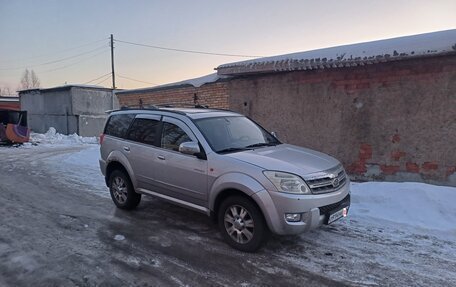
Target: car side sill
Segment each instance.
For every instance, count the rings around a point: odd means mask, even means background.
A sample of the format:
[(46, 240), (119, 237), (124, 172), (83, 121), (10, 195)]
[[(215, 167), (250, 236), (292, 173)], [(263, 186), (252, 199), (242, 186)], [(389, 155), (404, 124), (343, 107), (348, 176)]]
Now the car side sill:
[(210, 211), (208, 208), (198, 205), (191, 203), (165, 195), (145, 189), (141, 188), (139, 188), (136, 190), (140, 193), (141, 193), (157, 197), (175, 204), (180, 206), (194, 210), (205, 214), (209, 216), (210, 216)]

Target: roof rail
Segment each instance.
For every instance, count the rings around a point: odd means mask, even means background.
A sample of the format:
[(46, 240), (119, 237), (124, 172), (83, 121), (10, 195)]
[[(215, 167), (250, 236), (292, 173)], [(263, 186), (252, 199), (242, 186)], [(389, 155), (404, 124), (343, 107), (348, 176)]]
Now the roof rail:
[(149, 106), (141, 108), (142, 107), (133, 107), (123, 106), (118, 109), (106, 110), (105, 112), (106, 114), (110, 114), (110, 113), (119, 111), (136, 110), (159, 110), (159, 108), (155, 106)]
[(181, 107), (198, 108), (209, 108), (209, 106), (207, 105), (194, 104), (184, 103), (175, 102), (173, 103), (167, 103), (159, 104), (155, 105), (155, 107), (160, 108), (160, 107), (171, 108)]
[(122, 110), (155, 110), (160, 109), (156, 106), (152, 105), (148, 106), (140, 107), (133, 107), (123, 106), (119, 109)]
[[(135, 107), (123, 106), (118, 109), (114, 109), (105, 111), (106, 114), (110, 114), (110, 113), (119, 111), (138, 110), (138, 111), (143, 110), (156, 111), (161, 109), (162, 108), (170, 108), (185, 107), (194, 108), (207, 109), (210, 107), (207, 105), (194, 104), (180, 103), (167, 103), (165, 104), (151, 105), (140, 107)], [(180, 114), (185, 114), (184, 112), (176, 110), (165, 110), (168, 112), (172, 112)]]

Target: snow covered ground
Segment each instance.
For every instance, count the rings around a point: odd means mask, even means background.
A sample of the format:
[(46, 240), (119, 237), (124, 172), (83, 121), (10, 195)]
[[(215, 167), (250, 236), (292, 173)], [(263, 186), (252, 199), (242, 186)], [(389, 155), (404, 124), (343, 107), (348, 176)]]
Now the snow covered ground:
[(90, 186), (90, 191), (94, 192), (103, 197), (111, 197), (107, 191), (106, 185), (100, 171), (98, 161), (100, 154), (98, 140), (96, 137), (82, 137), (76, 134), (68, 135), (64, 135), (57, 133), (55, 129), (51, 127), (45, 134), (32, 133), (29, 143), (24, 144), (22, 148), (35, 149), (58, 147), (80, 148), (67, 153), (57, 154), (44, 160), (48, 165), (48, 167), (64, 175), (55, 179), (63, 183), (77, 183), (81, 185), (86, 185)]
[(417, 231), (433, 233), (437, 231), (446, 232), (456, 237), (456, 193), (456, 188), (409, 182), (402, 183), (384, 182), (367, 182), (365, 183), (352, 183), (353, 204), (352, 215), (355, 217), (365, 217), (376, 221), (380, 220), (411, 227)]
[[(348, 217), (328, 226), (298, 236), (274, 238), (259, 254), (247, 257), (248, 263), (253, 265), (269, 274), (293, 275), (293, 271), (280, 266), (291, 266), (356, 286), (412, 285), (417, 286), (456, 286), (456, 188), (409, 182), (400, 183), (384, 182), (351, 183), (352, 197), (352, 205)], [(18, 149), (18, 153), (31, 153), (62, 147), (68, 147), (68, 151), (48, 155), (40, 160), (46, 164), (42, 168), (59, 175), (56, 179), (65, 185), (72, 184), (87, 187), (83, 190), (106, 199), (109, 195), (98, 166), (99, 148), (96, 138), (81, 138), (76, 135), (62, 136), (51, 130), (44, 135), (32, 134), (32, 141), (39, 145), (28, 144)], [(264, 257), (270, 258), (270, 264), (264, 264), (264, 260), (256, 261)], [(212, 239), (200, 236), (196, 238), (203, 242)], [(5, 151), (0, 149), (0, 155)]]
[[(283, 258), (314, 272), (323, 272), (330, 278), (341, 280), (357, 286), (456, 286), (456, 193), (456, 188), (409, 182), (400, 183), (386, 182), (351, 183), (352, 203), (349, 215), (346, 219), (312, 232), (300, 235), (299, 245), (286, 248)], [(326, 257), (322, 257), (317, 250), (324, 250)]]

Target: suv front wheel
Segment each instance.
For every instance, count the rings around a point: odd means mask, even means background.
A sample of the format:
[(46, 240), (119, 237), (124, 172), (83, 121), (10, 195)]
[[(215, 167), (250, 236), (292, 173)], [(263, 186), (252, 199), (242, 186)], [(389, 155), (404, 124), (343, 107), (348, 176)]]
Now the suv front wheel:
[(141, 199), (141, 194), (136, 193), (128, 176), (124, 172), (119, 170), (116, 170), (111, 173), (109, 180), (109, 186), (111, 197), (117, 207), (123, 209), (130, 210), (135, 208), (139, 203)]
[(226, 242), (233, 247), (239, 250), (247, 252), (253, 252), (259, 249), (267, 239), (268, 235), (268, 228), (261, 212), (257, 206), (245, 197), (239, 196), (234, 196), (226, 199), (220, 206), (218, 214), (218, 220), (219, 228)]

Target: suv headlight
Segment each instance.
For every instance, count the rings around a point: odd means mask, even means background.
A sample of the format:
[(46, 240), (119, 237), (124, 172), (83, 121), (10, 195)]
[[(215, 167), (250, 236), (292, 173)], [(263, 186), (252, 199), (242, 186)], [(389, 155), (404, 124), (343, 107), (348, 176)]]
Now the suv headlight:
[(304, 180), (294, 174), (276, 171), (263, 171), (264, 175), (272, 182), (279, 192), (289, 193), (296, 194), (311, 194), (310, 190)]

